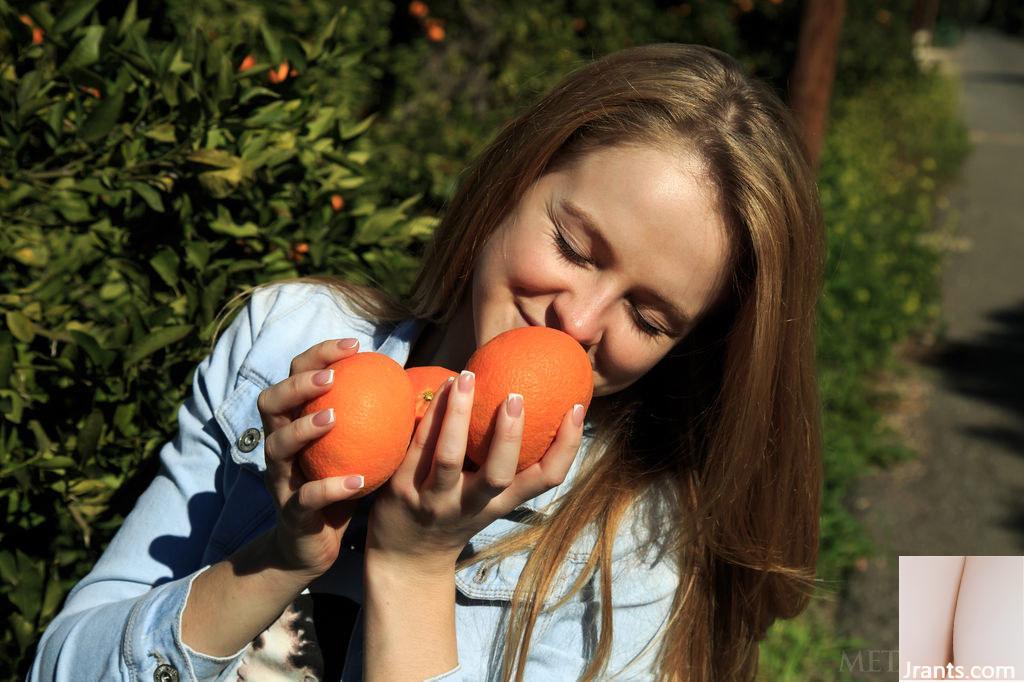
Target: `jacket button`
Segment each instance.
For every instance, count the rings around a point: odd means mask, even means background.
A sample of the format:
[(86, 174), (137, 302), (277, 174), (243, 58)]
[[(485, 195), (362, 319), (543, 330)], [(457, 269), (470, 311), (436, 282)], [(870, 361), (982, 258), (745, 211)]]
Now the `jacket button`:
[(475, 583), (479, 584), (484, 583), (488, 575), (489, 571), (488, 567), (482, 566), (476, 573), (473, 579)]
[(154, 682), (178, 682), (179, 678), (178, 672), (174, 666), (165, 663), (157, 666), (154, 673)]
[(247, 453), (256, 448), (261, 438), (261, 433), (259, 429), (253, 428), (248, 428), (239, 438), (237, 442), (237, 447), (243, 452)]

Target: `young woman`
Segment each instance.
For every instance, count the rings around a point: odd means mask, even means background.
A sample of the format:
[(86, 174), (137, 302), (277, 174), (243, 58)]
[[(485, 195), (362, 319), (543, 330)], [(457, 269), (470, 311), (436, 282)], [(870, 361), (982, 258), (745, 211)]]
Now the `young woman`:
[[(286, 672), (300, 679), (562, 680), (603, 678), (713, 680), (753, 679), (759, 642), (775, 619), (795, 616), (807, 605), (817, 552), (821, 477), (819, 407), (815, 371), (815, 308), (821, 285), (824, 238), (816, 188), (793, 117), (776, 95), (721, 51), (695, 45), (657, 44), (622, 50), (580, 68), (504, 128), (464, 174), (408, 295), (401, 300), (340, 278), (318, 277), (258, 288), (196, 372), (193, 394), (179, 412), (181, 434), (161, 452), (162, 468), (91, 573), (77, 586), (41, 641), (32, 679), (75, 673), (89, 677), (267, 679)], [(508, 328), (547, 325), (576, 337), (592, 361), (595, 392), (585, 422), (568, 412), (552, 446), (538, 465), (514, 474), (525, 404), (510, 402), (487, 460), (478, 471), (463, 470), (472, 376), (447, 386), (415, 434), (403, 465), (386, 485), (357, 501), (341, 479), (306, 482), (296, 464), (296, 452), (332, 427), (328, 414), (297, 419), (299, 407), (326, 389), (323, 369), (359, 350), (386, 353), (405, 366), (440, 365), (459, 371), (476, 348)]]

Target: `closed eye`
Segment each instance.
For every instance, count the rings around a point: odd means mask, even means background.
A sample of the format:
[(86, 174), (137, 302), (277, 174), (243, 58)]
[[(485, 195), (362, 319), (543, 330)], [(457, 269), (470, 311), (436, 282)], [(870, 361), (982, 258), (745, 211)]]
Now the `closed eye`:
[[(566, 241), (559, 230), (559, 226), (555, 223), (556, 227), (550, 232), (553, 243), (560, 257), (571, 264), (581, 267), (591, 264), (588, 259), (575, 251)], [(671, 336), (668, 333), (650, 324), (633, 307), (633, 316), (635, 328), (647, 337), (654, 338), (661, 336)]]

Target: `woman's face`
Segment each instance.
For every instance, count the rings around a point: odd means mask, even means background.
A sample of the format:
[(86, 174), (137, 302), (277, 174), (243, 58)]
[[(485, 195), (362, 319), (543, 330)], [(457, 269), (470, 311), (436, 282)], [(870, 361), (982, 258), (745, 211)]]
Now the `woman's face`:
[[(587, 352), (594, 371), (594, 397), (621, 391), (646, 373), (683, 338), (714, 299), (724, 279), (728, 250), (726, 231), (695, 161), (649, 147), (614, 147), (589, 154), (573, 168), (539, 177), (484, 247), (472, 275), (472, 316), (465, 307), (448, 328), (445, 339), (469, 351), (509, 329), (530, 325), (546, 326), (562, 330), (577, 339)], [(596, 233), (586, 227), (578, 212), (588, 213)], [(448, 338), (454, 333), (463, 335), (462, 343)], [(679, 319), (669, 306), (690, 319)]]

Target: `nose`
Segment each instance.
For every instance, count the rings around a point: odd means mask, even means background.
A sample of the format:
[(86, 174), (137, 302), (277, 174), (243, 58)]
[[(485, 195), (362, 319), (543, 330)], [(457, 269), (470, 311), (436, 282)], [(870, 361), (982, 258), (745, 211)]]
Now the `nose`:
[(546, 325), (556, 328), (570, 335), (575, 339), (587, 350), (599, 342), (603, 334), (604, 324), (603, 317), (605, 308), (599, 300), (580, 296), (572, 297), (568, 294), (563, 297), (556, 298), (552, 306), (551, 311), (555, 319), (547, 321)]

